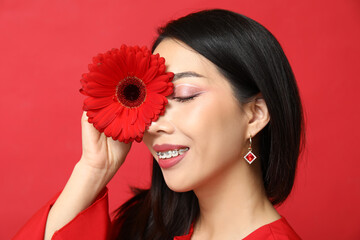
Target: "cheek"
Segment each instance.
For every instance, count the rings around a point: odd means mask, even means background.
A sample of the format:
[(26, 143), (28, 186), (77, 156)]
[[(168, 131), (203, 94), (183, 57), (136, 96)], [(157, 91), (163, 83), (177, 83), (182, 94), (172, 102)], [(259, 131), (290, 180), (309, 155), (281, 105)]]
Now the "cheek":
[(191, 139), (192, 146), (196, 156), (199, 157), (208, 164), (217, 164), (217, 163), (221, 157), (223, 160), (228, 159), (237, 158), (242, 150), (244, 136), (246, 135), (246, 120), (235, 100), (229, 97), (222, 97), (227, 95), (217, 93), (219, 94), (209, 94), (205, 97), (199, 99), (188, 105), (183, 107), (183, 114), (175, 117), (179, 123), (175, 124), (180, 127), (180, 131), (186, 135)]

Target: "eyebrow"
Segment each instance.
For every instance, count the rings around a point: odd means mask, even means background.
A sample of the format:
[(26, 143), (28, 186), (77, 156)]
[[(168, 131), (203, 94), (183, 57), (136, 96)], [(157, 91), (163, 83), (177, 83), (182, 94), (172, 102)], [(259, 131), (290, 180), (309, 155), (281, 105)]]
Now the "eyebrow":
[(182, 78), (191, 77), (199, 77), (197, 78), (203, 77), (203, 76), (195, 72), (190, 71), (186, 71), (186, 72), (175, 73), (174, 76), (173, 80), (171, 81), (175, 81)]

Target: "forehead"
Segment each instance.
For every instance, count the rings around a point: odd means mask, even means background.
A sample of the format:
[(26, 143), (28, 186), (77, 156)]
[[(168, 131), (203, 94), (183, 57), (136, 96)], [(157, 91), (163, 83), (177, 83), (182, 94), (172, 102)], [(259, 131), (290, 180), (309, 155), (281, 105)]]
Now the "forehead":
[(193, 83), (208, 90), (218, 96), (231, 96), (232, 100), (236, 100), (233, 89), (229, 81), (222, 75), (214, 64), (184, 43), (170, 38), (166, 38), (155, 48), (154, 53), (159, 53), (161, 57), (165, 57), (166, 71), (175, 73), (174, 79), (176, 83), (188, 82)]
[(191, 48), (185, 44), (179, 41), (172, 39), (168, 38), (163, 40), (156, 48), (154, 51), (154, 54), (159, 53), (161, 57), (165, 57), (165, 62), (167, 69), (167, 71), (175, 73), (175, 74), (185, 72), (193, 72), (198, 74), (202, 76), (208, 80), (211, 80), (210, 76), (218, 75), (219, 73), (216, 68), (211, 62)]

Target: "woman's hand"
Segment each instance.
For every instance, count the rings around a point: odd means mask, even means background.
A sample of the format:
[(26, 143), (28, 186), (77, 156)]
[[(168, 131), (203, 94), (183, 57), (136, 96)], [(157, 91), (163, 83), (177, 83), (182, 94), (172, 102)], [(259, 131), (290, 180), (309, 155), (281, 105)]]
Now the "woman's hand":
[(112, 178), (123, 163), (130, 149), (131, 145), (120, 142), (107, 137), (95, 129), (92, 124), (88, 123), (86, 113), (84, 112), (81, 119), (82, 131), (82, 144), (83, 152), (80, 160), (76, 165), (65, 187), (50, 211), (47, 220), (44, 240), (50, 240), (55, 231), (62, 227), (74, 218), (77, 214), (85, 209), (93, 203), (97, 196)]
[(81, 159), (78, 164), (91, 168), (95, 171), (103, 172), (106, 181), (105, 186), (109, 180), (110, 181), (119, 168), (123, 163), (131, 147), (131, 143), (127, 144), (123, 143), (124, 142), (114, 141), (111, 137), (106, 137), (104, 133), (100, 133), (92, 124), (88, 122), (88, 118), (85, 111), (82, 116), (81, 122), (82, 130), (82, 155)]

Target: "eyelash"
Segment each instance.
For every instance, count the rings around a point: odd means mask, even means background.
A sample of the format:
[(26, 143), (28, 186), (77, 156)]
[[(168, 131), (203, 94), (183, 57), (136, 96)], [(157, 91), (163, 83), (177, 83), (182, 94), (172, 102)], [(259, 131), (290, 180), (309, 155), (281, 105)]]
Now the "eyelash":
[(192, 100), (200, 94), (196, 94), (198, 95), (194, 95), (189, 97), (179, 98), (181, 97), (173, 97), (173, 99), (179, 102), (187, 102)]

